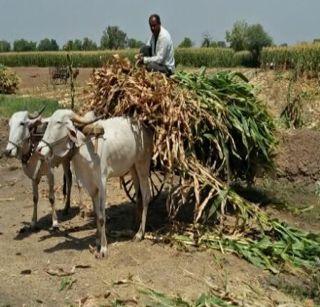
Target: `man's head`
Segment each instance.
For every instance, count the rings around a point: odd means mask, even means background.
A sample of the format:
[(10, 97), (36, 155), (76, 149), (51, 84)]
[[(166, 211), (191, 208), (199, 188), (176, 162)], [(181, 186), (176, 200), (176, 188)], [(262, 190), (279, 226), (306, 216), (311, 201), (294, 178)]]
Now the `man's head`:
[(149, 23), (151, 31), (154, 34), (152, 35), (158, 36), (161, 28), (161, 23), (160, 16), (156, 14), (152, 14), (149, 18)]

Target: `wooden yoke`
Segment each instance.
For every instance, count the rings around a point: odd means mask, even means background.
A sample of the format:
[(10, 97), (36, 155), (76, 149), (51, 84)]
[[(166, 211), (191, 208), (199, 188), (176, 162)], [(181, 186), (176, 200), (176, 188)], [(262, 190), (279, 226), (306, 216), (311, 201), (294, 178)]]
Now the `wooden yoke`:
[(84, 126), (82, 130), (83, 134), (87, 137), (94, 137), (95, 139), (94, 146), (95, 152), (97, 152), (98, 144), (98, 138), (103, 136), (104, 134), (104, 128), (98, 124), (94, 123), (92, 124), (91, 124)]

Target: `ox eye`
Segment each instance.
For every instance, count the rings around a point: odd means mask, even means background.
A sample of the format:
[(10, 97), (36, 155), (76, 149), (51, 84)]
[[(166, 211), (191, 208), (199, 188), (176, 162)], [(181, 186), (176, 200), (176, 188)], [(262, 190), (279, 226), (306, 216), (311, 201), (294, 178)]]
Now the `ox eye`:
[(20, 122), (20, 123), (21, 126), (25, 126), (27, 124), (24, 122)]

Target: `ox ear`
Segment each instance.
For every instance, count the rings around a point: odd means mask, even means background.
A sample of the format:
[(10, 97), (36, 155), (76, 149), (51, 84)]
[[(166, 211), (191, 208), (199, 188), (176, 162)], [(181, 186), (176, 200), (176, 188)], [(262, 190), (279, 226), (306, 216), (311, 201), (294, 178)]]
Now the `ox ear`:
[(84, 136), (72, 126), (68, 126), (68, 135), (70, 139), (75, 145), (76, 147), (80, 147), (83, 143), (84, 145)]

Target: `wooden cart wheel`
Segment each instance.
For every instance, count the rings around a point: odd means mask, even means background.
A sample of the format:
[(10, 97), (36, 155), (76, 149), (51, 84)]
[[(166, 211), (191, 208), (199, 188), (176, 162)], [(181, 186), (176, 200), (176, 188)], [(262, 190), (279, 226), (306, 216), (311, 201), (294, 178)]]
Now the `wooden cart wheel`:
[[(164, 172), (160, 171), (152, 170), (150, 172), (149, 180), (151, 192), (151, 201), (154, 201), (160, 194), (163, 188), (165, 180), (165, 176)], [(128, 198), (134, 203), (136, 202), (136, 195), (134, 187), (132, 178), (130, 172), (129, 172), (124, 175), (124, 176), (120, 178), (121, 184), (123, 187)]]

